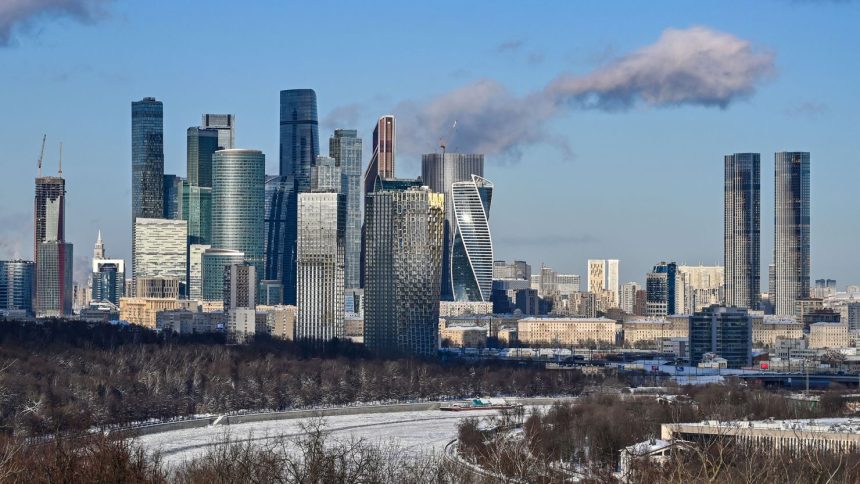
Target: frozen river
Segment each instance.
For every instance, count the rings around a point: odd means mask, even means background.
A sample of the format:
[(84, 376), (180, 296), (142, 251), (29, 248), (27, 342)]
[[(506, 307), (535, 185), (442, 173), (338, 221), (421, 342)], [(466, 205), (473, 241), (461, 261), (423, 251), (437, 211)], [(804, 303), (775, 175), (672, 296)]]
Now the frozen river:
[[(468, 417), (484, 417), (497, 414), (497, 412), (484, 410), (456, 412), (444, 412), (437, 410), (422, 410), (401, 412), (330, 416), (326, 417), (327, 429), (333, 438), (340, 440), (359, 438), (371, 443), (394, 444), (409, 451), (441, 453), (448, 442), (457, 436), (457, 422)], [(229, 437), (233, 441), (248, 440), (261, 443), (283, 437), (293, 437), (301, 434), (301, 423), (308, 422), (306, 418), (291, 419), (213, 426), (191, 429), (170, 431), (138, 437), (137, 441), (147, 449), (161, 451), (165, 464), (172, 465), (201, 456), (206, 450)]]

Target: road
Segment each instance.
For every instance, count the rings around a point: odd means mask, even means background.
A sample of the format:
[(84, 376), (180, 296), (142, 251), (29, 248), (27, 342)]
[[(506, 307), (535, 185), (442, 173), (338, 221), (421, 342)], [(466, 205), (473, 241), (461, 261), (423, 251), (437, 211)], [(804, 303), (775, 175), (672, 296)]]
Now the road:
[[(361, 438), (371, 443), (394, 444), (407, 451), (443, 453), (446, 444), (456, 437), (458, 421), (468, 417), (482, 417), (498, 414), (494, 411), (443, 412), (438, 410), (423, 410), (391, 413), (374, 413), (326, 417), (327, 427), (334, 439)], [(138, 437), (137, 441), (146, 449), (160, 451), (166, 464), (172, 466), (201, 456), (210, 448), (228, 437), (234, 441), (270, 442), (281, 437), (291, 438), (301, 434), (301, 424), (308, 421), (303, 418), (237, 424), (225, 426), (221, 425), (192, 429), (171, 431)]]

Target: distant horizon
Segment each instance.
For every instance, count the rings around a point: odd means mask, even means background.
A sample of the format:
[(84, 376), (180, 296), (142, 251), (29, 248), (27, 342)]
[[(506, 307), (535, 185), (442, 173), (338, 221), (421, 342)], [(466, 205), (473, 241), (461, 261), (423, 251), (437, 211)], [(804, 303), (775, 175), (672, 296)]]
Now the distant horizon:
[[(518, 260), (587, 278), (587, 259), (620, 259), (620, 283), (644, 281), (646, 273), (661, 260), (687, 265), (723, 265), (723, 156), (745, 152), (761, 153), (761, 290), (767, 291), (767, 267), (773, 260), (774, 152), (811, 152), (811, 286), (816, 279), (835, 279), (839, 290), (860, 283), (860, 258), (854, 255), (860, 236), (852, 190), (860, 176), (858, 127), (860, 68), (850, 60), (860, 47), (858, 2), (730, 2), (642, 4), (626, 0), (613, 7), (559, 3), (539, 9), (498, 10), (488, 18), (485, 4), (407, 5), (367, 2), (359, 6), (331, 4), (293, 7), (269, 0), (244, 6), (217, 0), (203, 13), (191, 5), (147, 6), (108, 1), (64, 0), (56, 4), (80, 5), (80, 9), (0, 11), (0, 81), (7, 120), (0, 132), (0, 165), (6, 174), (0, 196), (0, 259), (33, 259), (33, 183), (43, 134), (48, 134), (42, 176), (56, 174), (59, 142), (64, 141), (63, 172), (67, 184), (66, 239), (75, 245), (75, 282), (84, 282), (99, 229), (109, 258), (131, 259), (131, 102), (151, 96), (164, 103), (165, 173), (186, 177), (185, 133), (205, 113), (236, 114), (236, 147), (263, 151), (269, 174), (278, 174), (278, 94), (282, 89), (313, 88), (318, 96), (320, 154), (328, 155), (327, 141), (335, 129), (356, 129), (364, 142), (363, 165), (367, 166), (372, 127), (380, 115), (392, 114), (398, 118), (396, 177), (413, 178), (420, 174), (420, 153), (437, 151), (441, 139), (453, 151), (485, 154), (485, 177), (496, 185), (490, 217), (496, 260)], [(229, 36), (214, 49), (199, 40), (218, 32)]]

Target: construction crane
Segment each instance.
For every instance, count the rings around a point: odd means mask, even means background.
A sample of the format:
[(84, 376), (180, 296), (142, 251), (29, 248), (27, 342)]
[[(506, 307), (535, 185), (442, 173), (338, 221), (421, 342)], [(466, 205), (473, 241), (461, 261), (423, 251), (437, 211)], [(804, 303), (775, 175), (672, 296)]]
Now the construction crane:
[(42, 143), (41, 148), (40, 155), (38, 159), (38, 176), (41, 177), (41, 170), (45, 147), (46, 139), (46, 134), (44, 134)]
[(63, 148), (63, 144), (64, 143), (60, 142), (59, 147), (59, 168), (58, 173), (59, 177), (62, 177), (62, 162)]
[(450, 142), (452, 138), (458, 122), (454, 120), (453, 124), (444, 138), (440, 138), (439, 142), (441, 150), (444, 155), (446, 149), (446, 145)]

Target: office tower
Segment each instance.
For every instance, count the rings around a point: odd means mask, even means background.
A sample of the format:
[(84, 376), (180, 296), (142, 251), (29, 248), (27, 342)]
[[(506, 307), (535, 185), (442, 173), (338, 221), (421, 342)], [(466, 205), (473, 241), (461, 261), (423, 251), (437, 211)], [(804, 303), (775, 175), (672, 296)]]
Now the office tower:
[(619, 302), (619, 307), (625, 312), (629, 314), (635, 314), (636, 296), (637, 292), (639, 291), (641, 286), (635, 282), (629, 282), (624, 284), (620, 287)]
[(606, 289), (606, 265), (604, 260), (588, 260), (588, 291), (594, 294), (598, 294)]
[(296, 338), (327, 340), (343, 337), (344, 305), (344, 242), (346, 211), (345, 197), (336, 191), (318, 188), (311, 192), (299, 194), (297, 261), (297, 299), (298, 313), (295, 330)]
[(160, 218), (179, 220), (183, 219), (183, 187), (187, 184), (185, 179), (176, 175), (168, 174), (163, 175), (163, 214)]
[(40, 243), (38, 247), (38, 263), (36, 269), (36, 317), (60, 317), (72, 314), (72, 296), (73, 284), (72, 280), (73, 268), (73, 249), (72, 244), (62, 241), (49, 239)]
[(386, 115), (379, 118), (374, 128), (372, 140), (372, 155), (364, 176), (364, 188), (365, 194), (373, 192), (378, 179), (393, 179), (395, 175), (395, 146), (396, 125), (394, 116), (390, 115)]
[(451, 281), (455, 301), (468, 301), (491, 302), (493, 263), (493, 245), (488, 221), (494, 185), (488, 180), (473, 174), (470, 181), (456, 182), (452, 184), (451, 192), (454, 213), (453, 242), (451, 249)]
[(194, 300), (200, 300), (202, 297), (202, 258), (205, 251), (212, 247), (204, 244), (190, 244), (188, 248), (189, 255), (188, 258), (188, 298)]
[(38, 245), (51, 237), (50, 240), (64, 240), (65, 218), (65, 181), (62, 175), (41, 177), (41, 165), (39, 165), (39, 176), (35, 179), (34, 229), (34, 261), (38, 264)]
[[(213, 129), (217, 131), (218, 135), (217, 149), (233, 149), (235, 145), (235, 115), (231, 114), (202, 114), (202, 129)], [(201, 185), (202, 186), (210, 186), (208, 185)], [(189, 171), (189, 177), (191, 176)]]
[(235, 309), (256, 309), (256, 298), (257, 279), (255, 266), (244, 262), (225, 266), (223, 270), (223, 307), (225, 312)]
[(95, 302), (107, 301), (115, 305), (119, 305), (119, 299), (124, 296), (125, 277), (124, 264), (125, 261), (121, 259), (108, 259), (105, 250), (100, 231), (99, 230), (97, 240), (94, 246), (92, 265), (92, 270), (90, 282), (91, 289), (90, 299)]
[[(285, 185), (284, 190), (285, 220), (287, 225), (282, 229), (284, 239), (278, 243), (283, 245), (277, 252), (280, 256), (281, 264), (280, 274), (284, 287), (284, 303), (291, 305), (296, 304), (296, 244), (297, 230), (298, 194), (309, 191), (311, 183), (311, 169), (319, 153), (319, 142), (316, 93), (310, 89), (296, 89), (280, 91), (280, 175)], [(266, 279), (271, 279), (267, 273)]]
[(36, 262), (23, 260), (11, 260), (9, 261), (0, 261), (0, 312), (9, 311), (19, 311), (31, 317), (35, 314), (33, 305), (35, 296), (36, 270)]
[(706, 353), (713, 353), (727, 360), (728, 366), (733, 369), (752, 365), (752, 324), (750, 316), (746, 309), (730, 308), (714, 305), (700, 312), (696, 313), (689, 318), (689, 335), (690, 363), (694, 366), (701, 362)]
[(484, 172), (484, 158), (482, 154), (442, 153), (423, 154), (422, 159), (422, 182), (434, 192), (444, 194), (445, 210), (443, 260), (441, 286), (441, 300), (447, 301), (454, 300), (452, 270), (453, 272), (451, 253), (456, 223), (453, 205), (452, 188), (454, 183), (472, 181), (473, 174), (483, 178)]
[(201, 298), (205, 301), (223, 301), (224, 295), (223, 287), (224, 271), (227, 266), (244, 263), (245, 256), (243, 252), (234, 250), (215, 248), (204, 249), (201, 259)]
[(344, 286), (348, 289), (358, 289), (360, 284), (361, 230), (363, 221), (362, 210), (363, 206), (362, 191), (362, 139), (358, 138), (356, 130), (336, 129), (329, 143), (329, 156), (335, 159), (341, 172), (341, 185), (340, 192), (345, 198), (346, 207), (344, 241)]
[(756, 153), (737, 153), (724, 156), (724, 256), (725, 278), (725, 304), (728, 306), (758, 310), (760, 301), (760, 155)]
[(172, 278), (178, 280), (183, 294), (185, 289), (186, 282), (187, 244), (187, 223), (183, 220), (172, 220), (157, 218), (138, 218), (135, 223), (133, 235), (135, 240), (133, 256), (133, 278), (136, 282), (138, 278)]
[(188, 241), (189, 245), (197, 244), (206, 245), (211, 242), (212, 234), (212, 187), (195, 186), (185, 181), (182, 187), (182, 214), (181, 219), (187, 221), (188, 225)]
[[(218, 139), (221, 131), (213, 128), (195, 127), (188, 127), (187, 132), (187, 180), (190, 185), (202, 187), (212, 187), (212, 156), (219, 148), (219, 143), (225, 141), (230, 142), (230, 146), (222, 149), (229, 149), (233, 147), (229, 137), (233, 131), (228, 130), (227, 140)], [(206, 115), (203, 117), (205, 123)]]
[(246, 261), (254, 265), (258, 275), (263, 273), (264, 239), (264, 209), (265, 157), (263, 153), (255, 150), (231, 149), (218, 151), (213, 155), (212, 220), (212, 246), (221, 249), (229, 249), (243, 252)]
[(607, 284), (606, 289), (610, 292), (612, 307), (619, 307), (619, 260), (613, 259), (606, 260), (607, 274), (606, 280)]
[(366, 249), (364, 307), (365, 314), (364, 341), (369, 349), (378, 354), (402, 353), (420, 355), (434, 355), (437, 349), (439, 304), (444, 222), (444, 195), (430, 191), (417, 181), (394, 180), (377, 182), (378, 191), (368, 194), (365, 217), (365, 245)]
[(775, 224), (774, 247), (775, 277), (775, 299), (773, 303), (776, 315), (794, 315), (795, 300), (809, 298), (810, 266), (810, 152), (777, 152), (775, 156)]
[(163, 186), (164, 164), (163, 141), (163, 104), (152, 97), (146, 97), (140, 101), (132, 102), (132, 223), (137, 217), (150, 218), (161, 218), (164, 212), (163, 207)]
[(288, 215), (292, 203), (297, 203), (294, 184), (292, 178), (267, 175), (264, 190), (265, 194), (264, 209), (264, 241), (265, 265), (264, 274), (265, 280), (276, 281), (282, 286), (280, 299), (284, 300), (283, 287), (288, 283), (289, 275), (295, 273), (295, 259), (294, 254), (288, 252), (286, 242), (295, 238), (295, 234), (291, 235), (288, 232), (297, 228), (288, 223)]
[(322, 191), (339, 193), (341, 188), (341, 170), (334, 158), (323, 156), (318, 156), (314, 165), (311, 169), (311, 191)]
[(648, 316), (658, 317), (676, 314), (677, 266), (674, 262), (670, 263), (662, 262), (654, 266), (652, 272), (648, 273), (646, 277), (646, 311)]
[(691, 314), (715, 304), (722, 305), (723, 291), (725, 280), (723, 266), (678, 266), (679, 281), (683, 282), (683, 288), (676, 293), (684, 295), (677, 301), (678, 313)]

